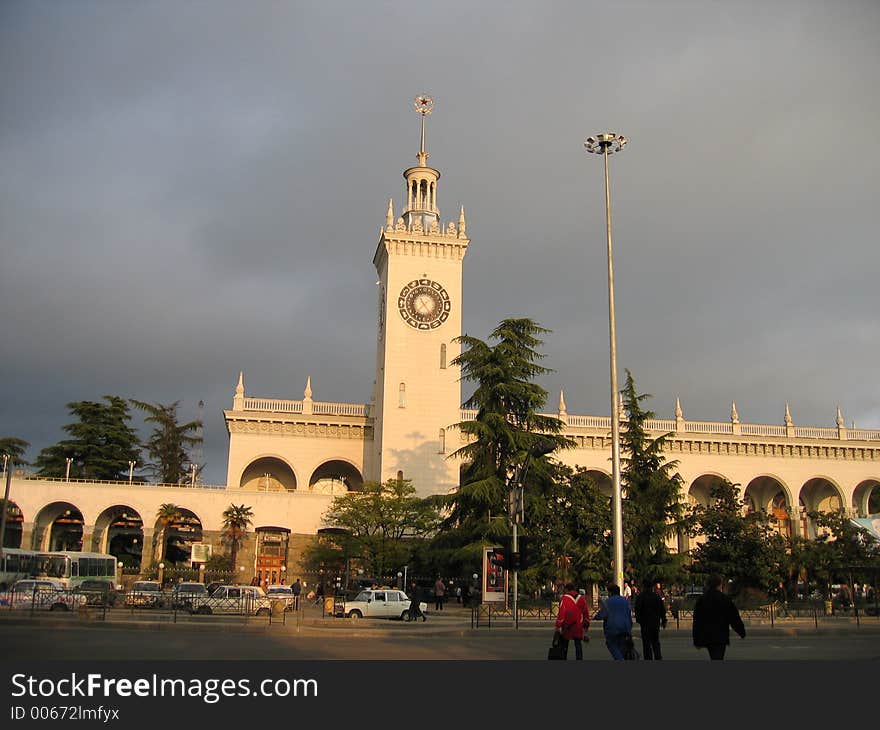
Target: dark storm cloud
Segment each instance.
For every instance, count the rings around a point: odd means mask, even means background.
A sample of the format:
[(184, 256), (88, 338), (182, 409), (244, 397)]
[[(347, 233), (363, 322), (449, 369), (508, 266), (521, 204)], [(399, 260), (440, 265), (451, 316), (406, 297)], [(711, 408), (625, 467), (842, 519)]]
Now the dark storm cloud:
[(32, 441), (31, 456), (61, 437), (66, 402), (115, 394), (162, 402), (181, 399), (187, 417), (205, 400), (207, 480), (224, 482), (226, 437), (222, 419), (241, 369), (250, 395), (299, 398), (310, 374), (316, 400), (368, 401), (375, 355), (375, 275), (370, 262), (389, 196), (401, 211), (402, 170), (414, 163), (419, 129), (410, 98), (425, 90), (438, 101), (428, 124), (428, 151), (442, 174), (439, 200), (444, 221), (455, 220), (463, 203), (473, 244), (464, 263), (464, 329), (483, 338), (503, 316), (531, 316), (551, 329), (545, 349), (551, 409), (564, 387), (569, 413), (607, 412), (607, 295), (601, 160), (583, 154), (582, 138), (607, 127), (628, 134), (631, 143), (612, 163), (619, 365), (633, 370), (639, 388), (656, 396), (648, 405), (668, 418), (679, 396), (687, 419), (726, 420), (733, 399), (743, 421), (781, 423), (787, 400), (797, 424), (832, 425), (839, 403), (849, 423), (880, 428), (873, 364), (878, 360), (876, 208), (880, 146), (876, 137), (879, 10), (874, 3), (616, 3), (450, 3), (12, 2), (0, 8), (0, 295), (4, 324), (0, 433)]

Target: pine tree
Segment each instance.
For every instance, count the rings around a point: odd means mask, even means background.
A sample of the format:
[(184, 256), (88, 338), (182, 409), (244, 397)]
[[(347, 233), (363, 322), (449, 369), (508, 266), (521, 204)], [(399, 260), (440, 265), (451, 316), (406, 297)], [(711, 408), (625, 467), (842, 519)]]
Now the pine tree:
[(131, 419), (128, 404), (124, 398), (106, 395), (101, 402), (84, 401), (68, 403), (67, 408), (80, 420), (62, 427), (71, 437), (41, 451), (34, 463), (40, 476), (51, 477), (64, 477), (67, 469), (67, 458), (72, 459), (69, 477), (74, 478), (105, 480), (121, 480), (127, 478), (130, 461), (138, 461), (140, 457), (139, 440), (137, 434), (128, 423)]
[[(545, 438), (562, 448), (570, 447), (572, 441), (558, 435), (564, 425), (558, 419), (538, 414), (546, 402), (547, 392), (532, 380), (551, 371), (536, 362), (544, 356), (536, 350), (543, 342), (539, 335), (549, 332), (530, 319), (504, 319), (491, 334), (492, 345), (467, 335), (458, 338), (464, 350), (452, 363), (461, 366), (462, 379), (477, 383), (474, 393), (463, 403), (463, 408), (476, 410), (475, 419), (457, 424), (461, 432), (471, 439), (451, 456), (463, 460), (461, 485), (455, 493), (439, 501), (449, 514), (433, 545), (445, 555), (448, 565), (473, 566), (478, 559), (482, 545), (489, 543), (498, 544), (509, 535), (507, 508), (511, 482), (524, 462), (529, 451)], [(546, 456), (531, 459), (528, 479), (537, 482), (546, 473)]]
[(653, 412), (642, 409), (641, 402), (652, 396), (648, 394), (637, 394), (632, 374), (627, 370), (626, 382), (622, 392), (625, 417), (621, 430), (621, 487), (623, 494), (624, 560), (636, 580), (653, 579), (672, 583), (680, 574), (685, 557), (668, 548), (667, 541), (687, 527), (685, 504), (681, 500), (681, 478), (675, 471), (678, 461), (667, 461), (663, 454), (668, 434), (652, 439), (647, 434), (646, 422), (656, 417)]
[[(197, 435), (202, 425), (201, 421), (195, 420), (182, 424), (178, 424), (178, 412), (179, 401), (169, 404), (149, 403), (133, 399), (130, 403), (146, 413), (145, 422), (156, 425), (143, 445), (152, 460), (143, 467), (162, 483), (175, 484), (187, 479), (191, 460), (190, 450), (202, 442), (202, 438)], [(197, 465), (197, 471), (201, 471), (204, 465)]]

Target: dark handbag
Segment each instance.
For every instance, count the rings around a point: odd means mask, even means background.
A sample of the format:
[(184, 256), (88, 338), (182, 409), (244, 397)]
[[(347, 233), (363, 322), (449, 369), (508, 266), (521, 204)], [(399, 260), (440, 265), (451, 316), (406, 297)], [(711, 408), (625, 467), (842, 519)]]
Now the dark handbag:
[(559, 631), (555, 631), (551, 645), (548, 650), (548, 660), (566, 660), (565, 651), (561, 642), (561, 636)]

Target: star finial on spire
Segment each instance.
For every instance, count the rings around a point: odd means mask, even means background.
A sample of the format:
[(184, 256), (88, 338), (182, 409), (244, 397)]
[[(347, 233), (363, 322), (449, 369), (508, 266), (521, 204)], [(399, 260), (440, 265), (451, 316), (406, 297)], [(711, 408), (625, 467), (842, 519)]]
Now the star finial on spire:
[(432, 112), (434, 104), (433, 98), (426, 94), (420, 94), (415, 98), (414, 103), (415, 110), (421, 115), (421, 128), (420, 149), (417, 156), (419, 161), (419, 166), (426, 166), (426, 162), (429, 155), (425, 150), (425, 117)]

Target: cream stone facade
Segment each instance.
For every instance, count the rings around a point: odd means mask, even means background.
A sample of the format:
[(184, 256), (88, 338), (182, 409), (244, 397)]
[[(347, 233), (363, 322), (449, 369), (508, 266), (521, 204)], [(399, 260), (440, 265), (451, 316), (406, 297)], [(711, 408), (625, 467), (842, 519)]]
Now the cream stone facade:
[[(166, 555), (175, 544), (184, 562), (193, 543), (209, 543), (219, 550), (223, 511), (231, 504), (251, 506), (255, 531), (241, 552), (247, 578), (256, 574), (276, 579), (299, 570), (301, 550), (324, 526), (322, 519), (335, 494), (360, 489), (366, 480), (383, 480), (400, 475), (411, 480), (420, 495), (447, 493), (457, 487), (460, 464), (451, 456), (464, 442), (454, 424), (473, 418), (475, 413), (461, 410), (460, 369), (452, 363), (459, 354), (463, 303), (462, 266), (470, 244), (463, 207), (459, 208), (457, 222), (441, 223), (438, 201), (439, 171), (428, 166), (424, 142), (425, 97), (420, 97), (423, 127), (417, 165), (404, 171), (406, 199), (398, 218), (390, 200), (372, 260), (377, 272), (377, 349), (374, 387), (370, 403), (347, 403), (313, 400), (312, 379), (306, 375), (302, 401), (246, 396), (243, 372), (234, 390), (231, 409), (224, 411), (229, 437), (227, 485), (148, 485), (51, 480), (15, 475), (10, 486), (15, 518), (10, 525), (11, 542), (34, 549), (57, 549), (62, 546), (113, 552), (116, 548), (133, 551), (143, 569), (156, 562), (156, 548)], [(838, 408), (835, 427), (795, 426), (787, 403), (781, 425), (741, 423), (734, 403), (727, 422), (688, 422), (677, 401), (674, 418), (647, 423), (651, 436), (669, 434), (668, 458), (676, 461), (683, 485), (682, 500), (706, 504), (713, 483), (723, 477), (738, 485), (751, 508), (774, 514), (783, 533), (811, 537), (817, 534), (806, 513), (842, 509), (852, 516), (867, 516), (871, 492), (880, 486), (880, 430), (848, 429)], [(564, 463), (588, 469), (610, 495), (611, 419), (607, 416), (568, 415), (562, 393), (555, 414), (577, 447), (554, 455)], [(182, 518), (164, 527), (157, 516), (163, 503), (180, 506)], [(689, 548), (687, 538), (681, 537), (679, 549)]]

